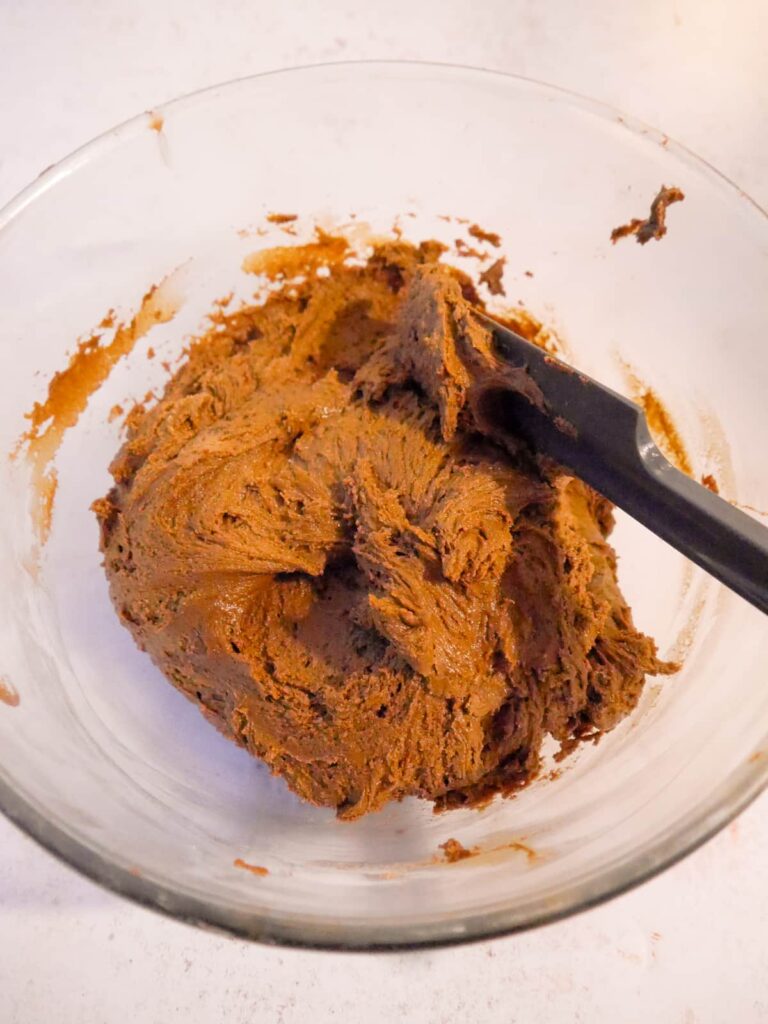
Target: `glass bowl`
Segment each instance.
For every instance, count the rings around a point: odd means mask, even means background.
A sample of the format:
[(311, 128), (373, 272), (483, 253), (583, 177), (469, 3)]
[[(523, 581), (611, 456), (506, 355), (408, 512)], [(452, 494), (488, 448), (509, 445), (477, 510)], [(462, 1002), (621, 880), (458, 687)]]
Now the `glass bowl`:
[[(0, 531), (1, 608), (0, 803), (8, 816), (44, 845), (99, 883), (176, 917), (264, 941), (337, 948), (415, 947), (492, 936), (552, 920), (612, 896), (661, 870), (718, 830), (759, 792), (768, 778), (768, 631), (761, 616), (622, 514), (613, 537), (620, 556), (620, 580), (641, 628), (657, 638), (663, 656), (683, 658), (680, 674), (648, 683), (637, 712), (595, 746), (588, 745), (512, 799), (436, 816), (428, 803), (410, 799), (350, 825), (297, 799), (259, 763), (221, 737), (136, 649), (109, 602), (90, 501), (106, 492), (121, 425), (108, 414), (158, 386), (217, 296), (253, 294), (255, 282), (239, 270), (244, 255), (286, 235), (265, 217), (271, 211), (297, 213), (297, 233), (341, 225), (361, 242), (398, 225), (407, 237), (454, 239), (467, 219), (503, 236), (509, 298), (553, 326), (574, 363), (625, 393), (649, 382), (674, 418), (696, 474), (713, 473), (727, 498), (768, 509), (764, 451), (768, 365), (768, 222), (763, 212), (723, 177), (665, 136), (591, 101), (527, 80), (463, 68), (405, 63), (362, 63), (303, 68), (242, 80), (182, 99), (113, 130), (46, 172), (0, 214), (0, 308), (3, 312), (0, 439), (9, 453), (29, 423), (23, 418), (76, 346), (111, 309), (126, 323), (149, 288), (167, 275), (182, 306), (172, 321), (155, 325), (114, 369), (64, 436), (54, 462), (59, 481), (48, 541), (39, 551), (30, 515), (31, 473), (23, 452), (2, 464)], [(669, 212), (667, 237), (642, 247), (630, 239), (611, 246), (610, 229), (645, 212), (662, 183), (682, 187), (687, 199)], [(478, 853), (447, 864), (438, 846), (453, 837)]]

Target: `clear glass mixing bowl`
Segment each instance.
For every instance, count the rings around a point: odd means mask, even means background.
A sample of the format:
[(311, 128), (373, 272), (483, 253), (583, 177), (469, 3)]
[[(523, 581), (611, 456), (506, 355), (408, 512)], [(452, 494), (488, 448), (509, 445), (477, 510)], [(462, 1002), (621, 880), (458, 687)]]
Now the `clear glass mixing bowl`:
[[(299, 801), (258, 763), (218, 735), (134, 646), (109, 603), (90, 502), (109, 488), (107, 465), (119, 442), (119, 425), (107, 413), (163, 381), (162, 361), (175, 358), (217, 297), (233, 288), (244, 297), (255, 285), (239, 269), (243, 256), (281, 233), (253, 234), (269, 210), (299, 213), (299, 235), (314, 223), (367, 222), (369, 231), (390, 232), (396, 215), (407, 237), (454, 239), (457, 226), (440, 215), (461, 216), (503, 235), (509, 296), (558, 329), (575, 363), (622, 391), (629, 371), (653, 385), (678, 422), (696, 473), (713, 471), (727, 497), (768, 509), (764, 448), (768, 370), (768, 219), (750, 200), (705, 164), (658, 133), (593, 102), (529, 81), (475, 70), (415, 64), (369, 63), (304, 68), (243, 80), (180, 100), (109, 132), (43, 175), (0, 214), (1, 393), (0, 442), (7, 453), (25, 428), (24, 416), (76, 344), (112, 308), (128, 319), (146, 290), (171, 270), (186, 301), (173, 321), (154, 327), (95, 394), (55, 458), (59, 484), (49, 539), (35, 570), (28, 467), (23, 458), (2, 463), (0, 522), (0, 671), (7, 697), (0, 705), (0, 803), (6, 813), (43, 844), (98, 882), (174, 916), (260, 940), (343, 948), (414, 946), (477, 938), (531, 926), (591, 905), (648, 877), (710, 836), (751, 800), (768, 780), (768, 632), (763, 618), (626, 517), (619, 516), (620, 579), (641, 627), (656, 637), (663, 655), (684, 654), (684, 670), (663, 682), (649, 681), (637, 713), (598, 744), (576, 752), (555, 781), (544, 776), (514, 799), (436, 817), (428, 804), (411, 799), (351, 825)], [(682, 187), (688, 198), (669, 213), (669, 234), (660, 242), (609, 244), (611, 228), (645, 212), (661, 183)], [(453, 865), (436, 856), (449, 836), (481, 852)], [(269, 869), (263, 876), (233, 866), (237, 858)]]

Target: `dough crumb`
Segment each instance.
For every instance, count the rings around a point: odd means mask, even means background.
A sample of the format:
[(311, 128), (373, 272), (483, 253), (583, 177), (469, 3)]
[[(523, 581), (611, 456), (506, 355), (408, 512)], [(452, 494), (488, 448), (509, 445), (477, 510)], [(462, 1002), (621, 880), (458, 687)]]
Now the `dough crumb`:
[(257, 876), (263, 877), (269, 875), (269, 870), (265, 867), (258, 865), (254, 865), (247, 862), (240, 858), (236, 858), (233, 862), (234, 867), (245, 870)]
[(471, 247), (461, 238), (456, 238), (454, 244), (455, 250), (458, 255), (465, 258), (474, 258), (483, 261), (488, 260), (488, 254)]
[(666, 212), (668, 207), (674, 203), (684, 200), (685, 195), (679, 188), (663, 186), (652, 202), (649, 215), (646, 219), (635, 218), (626, 224), (613, 229), (610, 238), (613, 245), (621, 238), (635, 235), (637, 242), (643, 245), (652, 239), (660, 240), (667, 232), (666, 221)]
[(450, 838), (444, 843), (440, 844), (440, 849), (444, 850), (444, 857), (447, 862), (452, 863), (471, 857), (476, 854), (476, 850), (467, 849), (461, 842), (454, 838)]
[(501, 237), (498, 233), (486, 231), (476, 224), (471, 224), (468, 229), (468, 233), (479, 241), (486, 242), (496, 247), (501, 246)]
[(266, 219), (267, 221), (274, 224), (284, 224), (296, 221), (298, 218), (298, 214), (288, 213), (268, 213)]
[(12, 685), (5, 679), (0, 676), (0, 702), (10, 707), (17, 707), (20, 703), (20, 698), (18, 693)]
[(506, 295), (502, 280), (506, 258), (501, 256), (493, 264), (480, 274), (479, 281), (487, 286), (492, 295)]

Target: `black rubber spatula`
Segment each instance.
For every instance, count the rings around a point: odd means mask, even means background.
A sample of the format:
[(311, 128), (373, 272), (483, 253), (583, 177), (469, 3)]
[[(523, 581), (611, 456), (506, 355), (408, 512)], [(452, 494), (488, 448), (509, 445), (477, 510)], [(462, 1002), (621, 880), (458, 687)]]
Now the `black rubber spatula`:
[(674, 467), (654, 444), (642, 409), (606, 387), (580, 373), (493, 320), (478, 314), (484, 325), (492, 331), (497, 354), (508, 365), (526, 371), (532, 385), (525, 386), (526, 395), (500, 385), (490, 385), (477, 396), (474, 403), (481, 422), (491, 430), (523, 437), (535, 450), (548, 454), (668, 543), (761, 610), (768, 613), (768, 529)]

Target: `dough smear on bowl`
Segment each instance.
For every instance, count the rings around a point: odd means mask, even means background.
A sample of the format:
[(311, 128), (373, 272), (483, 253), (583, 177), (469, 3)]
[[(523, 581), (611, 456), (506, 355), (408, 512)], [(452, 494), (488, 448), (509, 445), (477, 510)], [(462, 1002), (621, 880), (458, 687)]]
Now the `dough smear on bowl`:
[(525, 785), (539, 770), (541, 741), (549, 733), (566, 750), (615, 726), (638, 701), (646, 674), (673, 670), (657, 659), (654, 641), (636, 630), (616, 581), (616, 556), (606, 540), (612, 525), (611, 505), (576, 478), (508, 438), (504, 447), (480, 432), (481, 395), (499, 384), (526, 388), (522, 373), (501, 364), (472, 308), (481, 304), (467, 275), (440, 262), (441, 246), (381, 243), (363, 265), (334, 262), (327, 277), (316, 273), (277, 289), (260, 305), (218, 316), (216, 327), (196, 342), (155, 407), (132, 414), (127, 440), (111, 465), (114, 488), (95, 504), (112, 598), (123, 623), (174, 685), (194, 701), (220, 730), (263, 760), (301, 796), (351, 819), (408, 795), (425, 797), (441, 808), (475, 804)]

